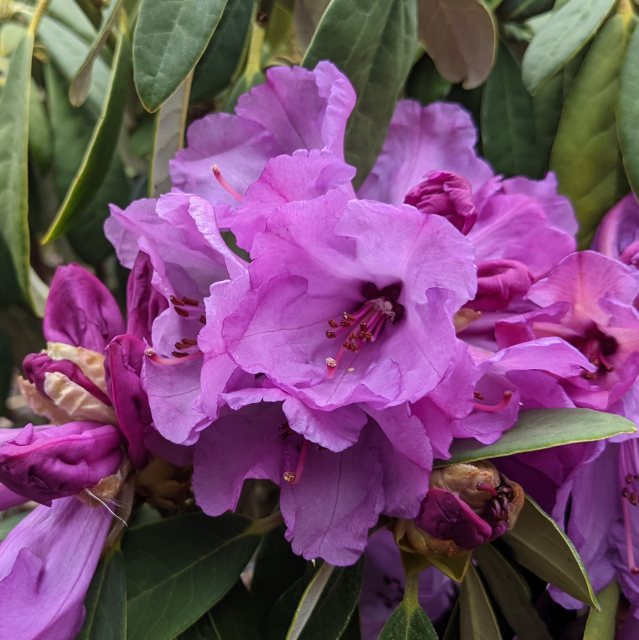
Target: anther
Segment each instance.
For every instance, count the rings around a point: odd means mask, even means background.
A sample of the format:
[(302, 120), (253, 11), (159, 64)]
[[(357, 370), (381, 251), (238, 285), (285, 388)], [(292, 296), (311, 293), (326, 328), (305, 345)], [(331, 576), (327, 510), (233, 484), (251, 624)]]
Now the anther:
[(183, 297), (182, 300), (183, 304), (191, 306), (199, 306), (200, 302), (197, 300), (187, 297)]
[(189, 312), (182, 308), (178, 306), (174, 306), (174, 311), (179, 315), (182, 317), (189, 317)]
[(330, 319), (328, 323), (330, 327), (335, 328), (336, 328), (340, 325), (333, 319)]
[(186, 303), (183, 300), (173, 295), (169, 295), (169, 299), (172, 304), (176, 306), (182, 306)]
[(331, 369), (332, 369), (336, 368), (337, 364), (337, 362), (334, 358), (330, 357), (327, 357), (326, 360), (326, 365)]
[(181, 340), (182, 343), (189, 346), (193, 346), (197, 345), (197, 341), (196, 339), (184, 338), (184, 336)]
[(173, 351), (172, 354), (175, 358), (183, 358), (188, 356), (190, 354), (179, 351)]
[(215, 178), (222, 188), (229, 193), (232, 197), (238, 201), (242, 201), (242, 195), (227, 182), (222, 175), (220, 169), (218, 165), (212, 165), (212, 172)]
[(336, 333), (330, 330), (326, 330), (326, 337), (330, 338), (334, 338), (336, 337)]

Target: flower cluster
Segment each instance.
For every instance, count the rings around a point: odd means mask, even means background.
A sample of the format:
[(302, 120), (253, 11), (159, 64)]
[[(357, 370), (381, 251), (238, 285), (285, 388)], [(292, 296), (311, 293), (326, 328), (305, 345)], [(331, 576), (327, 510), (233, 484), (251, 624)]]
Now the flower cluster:
[[(347, 79), (331, 63), (320, 62), (315, 69), (273, 68), (264, 83), (239, 99), (234, 115), (212, 114), (190, 125), (187, 146), (170, 162), (173, 190), (157, 199), (138, 200), (125, 209), (113, 206), (105, 229), (122, 265), (130, 269), (127, 323), (102, 283), (77, 266), (60, 268), (51, 288), (44, 326), (47, 349), (25, 358), (22, 391), (33, 408), (52, 423), (0, 433), (0, 507), (7, 508), (31, 499), (41, 504), (0, 545), (0, 637), (25, 637), (21, 625), (36, 619), (49, 638), (67, 638), (82, 626), (82, 600), (112, 525), (112, 507), (125, 520), (136, 473), (160, 458), (179, 466), (191, 465), (194, 502), (211, 517), (235, 509), (246, 479), (268, 480), (279, 487), (279, 506), (294, 553), (348, 566), (367, 551), (366, 593), (362, 601), (373, 635), (391, 605), (374, 597), (376, 581), (396, 574), (397, 550), (388, 532), (368, 533), (390, 523), (418, 550), (445, 557), (470, 550), (511, 530), (527, 490), (564, 524), (590, 569), (597, 589), (616, 573), (629, 600), (639, 602), (633, 522), (639, 497), (639, 452), (636, 441), (580, 445), (509, 457), (498, 464), (458, 465), (433, 471), (433, 459), (446, 460), (457, 438), (492, 444), (528, 409), (586, 407), (638, 419), (639, 331), (638, 297), (639, 207), (631, 195), (610, 212), (590, 251), (576, 252), (576, 220), (551, 173), (542, 181), (498, 176), (476, 152), (476, 131), (468, 114), (456, 104), (399, 102), (378, 161), (359, 189), (352, 186), (356, 171), (344, 160), (344, 134), (356, 97)], [(425, 573), (433, 616), (449, 606), (451, 582)], [(63, 546), (75, 548), (73, 560), (59, 573)], [(13, 598), (21, 601), (20, 618), (11, 617)], [(593, 494), (609, 517), (590, 508)], [(574, 604), (558, 591), (554, 596), (566, 606)]]

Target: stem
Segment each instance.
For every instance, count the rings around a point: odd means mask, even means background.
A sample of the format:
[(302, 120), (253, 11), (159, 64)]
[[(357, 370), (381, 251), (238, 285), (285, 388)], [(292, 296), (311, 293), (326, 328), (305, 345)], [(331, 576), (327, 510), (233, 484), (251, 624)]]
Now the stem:
[(262, 535), (278, 527), (283, 523), (283, 519), (281, 513), (278, 511), (266, 517), (253, 521), (246, 531), (246, 535)]
[(419, 571), (407, 571), (405, 575), (404, 600), (410, 608), (419, 607), (419, 601), (418, 596), (419, 590), (418, 582), (419, 576)]
[(34, 11), (31, 21), (29, 25), (28, 32), (32, 37), (34, 37), (41, 19), (48, 7), (50, 0), (39, 0), (37, 5)]

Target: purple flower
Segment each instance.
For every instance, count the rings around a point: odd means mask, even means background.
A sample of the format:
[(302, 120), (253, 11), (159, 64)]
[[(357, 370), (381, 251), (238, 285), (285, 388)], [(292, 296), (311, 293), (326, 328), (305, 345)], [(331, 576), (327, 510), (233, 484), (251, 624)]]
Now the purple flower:
[(58, 427), (35, 428), (30, 424), (20, 430), (12, 429), (13, 438), (0, 443), (0, 481), (11, 490), (30, 499), (50, 506), (53, 499), (75, 495), (98, 484), (102, 479), (114, 473), (118, 468), (122, 459), (120, 435), (115, 427), (86, 421), (68, 423)]
[(577, 405), (602, 410), (612, 407), (630, 388), (639, 374), (639, 315), (633, 305), (639, 290), (639, 284), (632, 270), (616, 261), (590, 251), (569, 255), (543, 280), (533, 285), (526, 298), (537, 306), (534, 311), (502, 320), (497, 324), (496, 335), (501, 347), (543, 337), (554, 336), (561, 337), (584, 354), (594, 367), (593, 371), (584, 369), (580, 374), (565, 379), (563, 387)]
[[(394, 207), (368, 201), (348, 200), (348, 196), (336, 189), (313, 200), (289, 203), (269, 214), (267, 230), (255, 237), (248, 276), (211, 288), (214, 301), (207, 307), (207, 330), (200, 335), (200, 349), (217, 355), (223, 350), (245, 372), (265, 375), (273, 382), (310, 406), (328, 410), (358, 402), (374, 402), (378, 406), (391, 406), (422, 397), (440, 383), (454, 356), (457, 343), (451, 315), (474, 294), (475, 280), (471, 244), (447, 222), (437, 216), (427, 216), (408, 206)], [(202, 374), (205, 394), (214, 400), (222, 390), (219, 379), (210, 381)], [(208, 329), (221, 326), (222, 350), (219, 334)], [(219, 303), (222, 297), (234, 303)]]
[(609, 257), (631, 266), (639, 267), (639, 204), (634, 194), (630, 193), (612, 208), (603, 219), (598, 228), (592, 248)]
[(76, 636), (84, 620), (84, 598), (101, 554), (111, 520), (111, 515), (101, 508), (93, 508), (74, 498), (57, 499), (51, 507), (39, 506), (30, 515), (17, 525), (0, 545), (0, 638), (27, 638), (53, 640), (67, 640)]
[[(204, 197), (219, 210), (220, 220), (226, 216), (225, 211), (234, 207), (250, 185), (259, 178), (268, 160), (282, 154), (290, 154), (299, 149), (327, 149), (339, 158), (343, 158), (343, 143), (347, 120), (355, 104), (355, 93), (347, 78), (330, 63), (323, 60), (311, 71), (296, 67), (279, 67), (270, 69), (266, 75), (266, 81), (239, 98), (235, 111), (237, 115), (213, 114), (193, 123), (187, 133), (187, 147), (178, 153), (170, 164), (172, 181), (176, 188)], [(214, 165), (220, 180), (214, 179), (212, 173)]]

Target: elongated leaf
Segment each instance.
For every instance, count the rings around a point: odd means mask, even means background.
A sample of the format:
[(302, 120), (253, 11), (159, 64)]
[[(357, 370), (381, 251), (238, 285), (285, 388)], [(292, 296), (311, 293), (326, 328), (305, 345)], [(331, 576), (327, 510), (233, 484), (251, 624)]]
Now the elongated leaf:
[(339, 640), (346, 630), (358, 602), (363, 575), (363, 559), (351, 567), (333, 567), (325, 563), (320, 567), (306, 588), (299, 602), (285, 640), (306, 640), (332, 638)]
[(544, 159), (538, 152), (533, 103), (532, 99), (522, 82), (519, 66), (506, 47), (502, 46), (499, 50), (497, 61), (485, 86), (481, 108), (481, 130), (483, 155), (490, 161), (496, 171), (508, 175), (525, 175), (532, 178), (542, 178), (544, 171)]
[(499, 606), (499, 609), (510, 627), (516, 634), (519, 640), (553, 640), (546, 627), (530, 600), (530, 589), (525, 581), (512, 565), (492, 545), (488, 544), (475, 549), (474, 558), (479, 561), (479, 568), (482, 576), (486, 581), (490, 591)]
[[(25, 300), (30, 301), (29, 276), (30, 252), (28, 218), (28, 146), (29, 98), (31, 67), (34, 42), (33, 34), (29, 30), (11, 56), (10, 65), (3, 92), (0, 98), (0, 238), (11, 259), (17, 286)], [(11, 273), (3, 274), (3, 278), (9, 277)]]
[(172, 639), (190, 627), (228, 592), (235, 583), (257, 547), (259, 537), (247, 533), (250, 522), (239, 516), (228, 514), (215, 519), (197, 513), (169, 518), (133, 529), (125, 535), (122, 549), (125, 557), (128, 592), (128, 615), (127, 636), (129, 640), (157, 640)]
[(226, 0), (142, 0), (133, 42), (134, 76), (137, 91), (144, 108), (153, 113), (173, 94), (189, 75), (204, 52), (220, 20), (226, 5)]
[[(67, 80), (71, 81), (87, 56), (91, 45), (84, 40), (70, 28), (49, 16), (44, 16), (38, 32), (38, 39), (44, 46), (47, 53), (57, 68)], [(108, 64), (99, 56), (94, 63), (91, 84), (87, 101), (87, 105), (96, 118), (100, 115), (108, 88), (110, 75)], [(92, 39), (96, 36), (92, 34)]]
[(591, 609), (589, 613), (584, 633), (583, 640), (615, 640), (617, 611), (620, 593), (619, 585), (614, 578), (610, 584), (596, 595), (600, 604), (601, 610)]
[(179, 636), (179, 640), (229, 640), (235, 638), (239, 640), (261, 640), (254, 599), (239, 580), (228, 594), (214, 607), (205, 614), (195, 625)]
[(505, 456), (528, 451), (534, 451), (567, 444), (600, 440), (624, 433), (632, 433), (636, 431), (634, 424), (621, 416), (585, 409), (536, 409), (521, 413), (518, 421), (510, 430), (506, 431), (498, 441), (492, 445), (484, 446), (473, 440), (460, 441), (451, 447), (452, 458), (440, 464), (451, 464)]
[(44, 171), (49, 168), (52, 158), (51, 132), (45, 109), (42, 102), (40, 89), (32, 78), (30, 85), (29, 98), (29, 150), (39, 167)]
[(126, 637), (126, 578), (123, 554), (118, 550), (114, 550), (107, 554), (100, 562), (90, 586), (85, 602), (86, 616), (83, 627), (78, 636), (78, 640), (121, 640)]
[(87, 2), (92, 4), (93, 0), (51, 0), (46, 14), (51, 17), (71, 30), (76, 33), (87, 43), (91, 43), (95, 35), (95, 25), (100, 23), (100, 11), (95, 8), (90, 19), (85, 10)]
[(108, 169), (115, 151), (126, 100), (126, 91), (130, 70), (130, 46), (127, 34), (123, 28), (118, 35), (118, 42), (113, 62), (112, 76), (103, 110), (94, 130), (80, 167), (51, 225), (43, 239), (44, 244), (57, 238), (71, 227), (73, 220), (89, 204), (100, 185)]
[(206, 50), (195, 68), (191, 96), (191, 101), (196, 102), (214, 98), (230, 83), (241, 59), (250, 26), (253, 2), (245, 0), (228, 0), (220, 21), (212, 37)]
[(639, 133), (637, 126), (639, 119), (639, 29), (635, 29), (630, 40), (621, 72), (617, 123), (619, 140), (623, 157), (623, 162), (630, 185), (635, 193), (639, 193)]
[(484, 586), (475, 568), (471, 565), (460, 588), (460, 618), (461, 640), (501, 640), (502, 636), (490, 601)]
[(535, 92), (542, 83), (553, 75), (566, 64), (585, 46), (598, 30), (615, 3), (614, 0), (570, 0), (566, 4), (556, 11), (537, 33), (526, 51), (522, 63), (522, 79), (529, 91)]
[(357, 180), (360, 184), (372, 167), (382, 145), (394, 110), (397, 98), (412, 64), (416, 37), (416, 9), (414, 0), (389, 0), (385, 2), (372, 2), (368, 0), (332, 0), (322, 18), (306, 53), (303, 64), (308, 68), (313, 68), (320, 59), (331, 59), (349, 78), (357, 91), (358, 101), (349, 121), (346, 136), (346, 160), (358, 169)]
[(267, 635), (269, 640), (283, 640), (287, 633), (299, 602), (305, 590), (315, 573), (312, 564), (308, 563), (304, 574), (294, 582), (291, 586), (287, 588), (277, 600), (269, 617)]
[(499, 15), (509, 21), (514, 20), (523, 20), (534, 15), (547, 11), (552, 8), (554, 4), (554, 0), (504, 0), (499, 7)]
[(489, 9), (482, 0), (419, 0), (419, 36), (441, 75), (452, 83), (463, 82), (464, 89), (471, 89), (480, 86), (488, 76), (495, 60), (498, 38), (497, 26)]
[(69, 87), (69, 99), (72, 104), (77, 107), (82, 105), (88, 97), (91, 85), (92, 73), (95, 60), (106, 43), (112, 30), (115, 26), (117, 21), (119, 11), (123, 4), (123, 0), (116, 0), (108, 7), (108, 12), (105, 16), (101, 27), (92, 46), (88, 53), (86, 58), (76, 73)]
[(156, 197), (163, 193), (170, 191), (172, 185), (169, 173), (169, 161), (183, 145), (185, 128), (188, 109), (190, 88), (192, 77), (190, 74), (179, 89), (164, 103), (155, 116), (155, 120), (153, 140), (153, 148), (149, 178), (149, 193), (150, 197)]
[(590, 238), (599, 220), (624, 192), (625, 176), (617, 143), (615, 113), (618, 97), (619, 75), (628, 36), (628, 21), (618, 14), (611, 17), (592, 44), (568, 95), (560, 121), (551, 157), (551, 167), (557, 174), (560, 191), (572, 199), (580, 226), (580, 236), (585, 244)]
[(584, 565), (572, 543), (551, 517), (546, 514), (528, 495), (525, 504), (512, 531), (501, 538), (510, 549), (515, 560), (543, 579), (590, 606), (598, 607), (597, 600)]
[(402, 601), (389, 617), (380, 634), (379, 640), (437, 640), (438, 636), (430, 620), (424, 610), (420, 606), (412, 607), (405, 601)]

